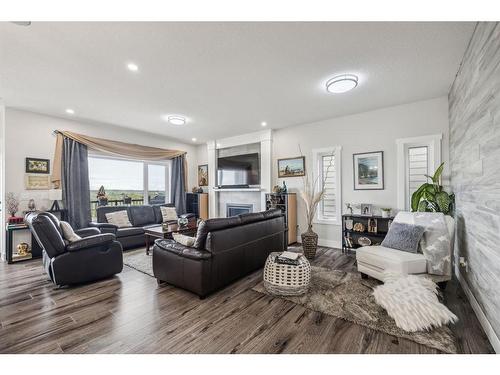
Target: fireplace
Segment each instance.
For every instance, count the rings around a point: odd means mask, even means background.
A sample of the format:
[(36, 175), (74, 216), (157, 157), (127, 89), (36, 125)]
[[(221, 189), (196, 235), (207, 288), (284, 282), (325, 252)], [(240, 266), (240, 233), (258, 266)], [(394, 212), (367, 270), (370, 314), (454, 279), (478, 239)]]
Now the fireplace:
[(240, 214), (253, 212), (253, 204), (241, 204), (227, 203), (226, 206), (226, 217), (236, 216)]

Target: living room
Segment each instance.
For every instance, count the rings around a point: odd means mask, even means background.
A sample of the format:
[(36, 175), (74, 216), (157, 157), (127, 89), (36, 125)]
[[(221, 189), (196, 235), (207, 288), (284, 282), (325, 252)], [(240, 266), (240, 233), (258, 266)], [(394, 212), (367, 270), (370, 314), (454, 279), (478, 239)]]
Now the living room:
[[(440, 365), (454, 354), (495, 354), (500, 348), (499, 298), (495, 291), (499, 281), (498, 153), (500, 149), (500, 22), (461, 20), (413, 22), (298, 22), (221, 22), (169, 22), (43, 22), (33, 21), (0, 21), (0, 128), (2, 225), (0, 275), (0, 354), (23, 354), (448, 354)], [(270, 366), (282, 366), (282, 359), (271, 357)], [(317, 356), (306, 356), (300, 366), (310, 364)], [(314, 366), (330, 366), (328, 355)], [(197, 355), (190, 366), (201, 364)], [(428, 364), (414, 356), (415, 363)]]

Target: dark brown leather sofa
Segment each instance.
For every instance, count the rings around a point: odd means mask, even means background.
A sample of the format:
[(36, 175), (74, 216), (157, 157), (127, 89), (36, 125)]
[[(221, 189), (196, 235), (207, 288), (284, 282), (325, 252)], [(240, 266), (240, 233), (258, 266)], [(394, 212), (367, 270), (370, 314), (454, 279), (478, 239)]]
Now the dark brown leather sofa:
[(158, 282), (166, 282), (172, 285), (194, 292), (202, 298), (240, 278), (262, 267), (270, 253), (274, 251), (283, 251), (287, 247), (285, 239), (286, 231), (284, 217), (281, 211), (277, 209), (256, 213), (245, 214), (228, 218), (210, 219), (203, 222), (199, 227), (194, 247), (187, 247), (173, 241), (161, 239), (156, 240), (153, 250), (153, 270)]
[[(91, 222), (89, 226), (98, 228), (103, 233), (111, 233), (115, 235), (117, 239), (122, 245), (123, 249), (130, 249), (145, 246), (145, 229), (152, 227), (157, 226), (163, 222), (160, 206), (174, 207), (174, 204), (160, 204), (158, 205), (134, 205), (128, 206), (124, 205), (118, 206), (101, 206), (96, 208), (97, 218), (97, 222)], [(128, 217), (132, 227), (119, 228), (115, 225), (108, 223), (105, 214), (119, 211), (127, 211)], [(180, 216), (195, 220), (195, 214), (184, 214)]]

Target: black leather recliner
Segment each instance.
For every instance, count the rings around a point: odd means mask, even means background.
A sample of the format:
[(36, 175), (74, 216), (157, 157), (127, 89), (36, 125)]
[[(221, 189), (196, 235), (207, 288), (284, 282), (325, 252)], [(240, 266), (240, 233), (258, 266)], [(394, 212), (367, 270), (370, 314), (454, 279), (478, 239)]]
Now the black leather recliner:
[(54, 283), (59, 286), (89, 282), (105, 278), (121, 272), (123, 268), (122, 246), (116, 239), (115, 235), (109, 233), (103, 234), (96, 228), (86, 228), (74, 231), (83, 239), (69, 243), (63, 239), (59, 218), (48, 212), (32, 213), (26, 215), (25, 220), (34, 236), (42, 248), (44, 269)]

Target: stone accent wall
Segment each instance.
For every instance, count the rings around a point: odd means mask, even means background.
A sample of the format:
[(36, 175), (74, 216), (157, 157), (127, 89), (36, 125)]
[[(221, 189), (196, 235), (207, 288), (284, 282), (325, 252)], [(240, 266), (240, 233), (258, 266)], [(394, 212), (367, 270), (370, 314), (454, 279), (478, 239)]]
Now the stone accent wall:
[(456, 197), (457, 240), (455, 249), (456, 257), (464, 256), (469, 263), (468, 271), (460, 270), (497, 336), (500, 337), (500, 23), (478, 23), (466, 52), (460, 69), (449, 95), (451, 185)]

